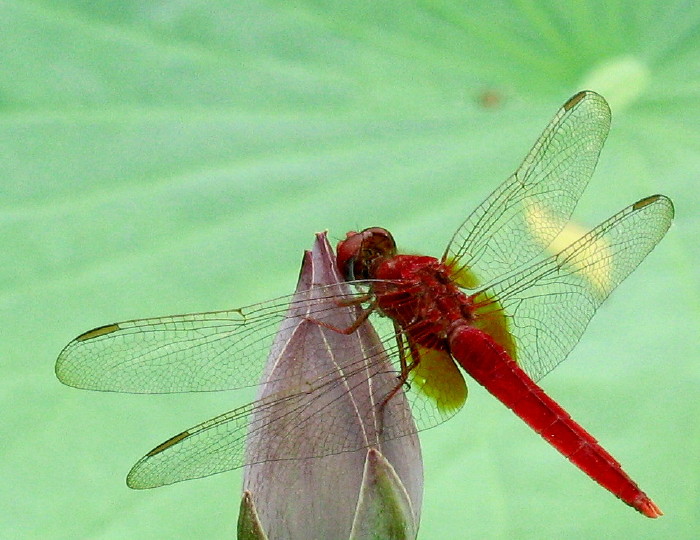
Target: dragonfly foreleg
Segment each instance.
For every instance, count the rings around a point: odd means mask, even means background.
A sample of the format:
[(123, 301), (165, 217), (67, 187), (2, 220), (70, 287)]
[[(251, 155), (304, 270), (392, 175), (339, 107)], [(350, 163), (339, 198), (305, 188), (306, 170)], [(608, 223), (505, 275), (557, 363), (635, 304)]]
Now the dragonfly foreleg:
[[(347, 327), (343, 328), (306, 315), (305, 319), (320, 326), (341, 334), (349, 335), (355, 332), (368, 318), (377, 308), (376, 300), (372, 300), (369, 306), (361, 312), (357, 318)], [(363, 303), (372, 298), (368, 295), (367, 297), (363, 297), (351, 300), (352, 301), (342, 301), (339, 305), (346, 307)]]

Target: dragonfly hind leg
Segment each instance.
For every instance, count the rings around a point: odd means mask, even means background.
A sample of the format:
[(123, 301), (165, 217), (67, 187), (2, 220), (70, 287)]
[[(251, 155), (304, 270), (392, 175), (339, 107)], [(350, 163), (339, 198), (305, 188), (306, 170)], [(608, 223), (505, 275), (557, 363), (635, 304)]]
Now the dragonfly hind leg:
[[(400, 372), (397, 378), (397, 383), (387, 395), (383, 398), (378, 407), (378, 417), (383, 419), (385, 407), (392, 398), (405, 386), (410, 389), (410, 384), (408, 378), (412, 370), (416, 368), (420, 362), (420, 353), (413, 343), (408, 340), (408, 346), (410, 353), (411, 362), (407, 362), (407, 353), (405, 340), (405, 336), (396, 322), (394, 322), (394, 326), (396, 334), (396, 339), (398, 347), (398, 353), (400, 368)], [(380, 434), (383, 427), (380, 425)]]

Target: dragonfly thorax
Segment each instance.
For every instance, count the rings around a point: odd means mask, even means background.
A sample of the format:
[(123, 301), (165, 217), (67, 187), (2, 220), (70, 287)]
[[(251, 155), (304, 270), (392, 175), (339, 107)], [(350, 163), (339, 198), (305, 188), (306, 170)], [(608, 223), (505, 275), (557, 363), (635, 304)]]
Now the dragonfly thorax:
[(448, 337), (451, 330), (455, 325), (470, 324), (473, 319), (473, 304), (470, 298), (456, 285), (451, 276), (452, 269), (434, 257), (411, 255), (397, 255), (380, 261), (372, 277), (381, 280), (373, 288), (379, 309), (395, 321), (418, 343), (426, 347), (448, 349)]

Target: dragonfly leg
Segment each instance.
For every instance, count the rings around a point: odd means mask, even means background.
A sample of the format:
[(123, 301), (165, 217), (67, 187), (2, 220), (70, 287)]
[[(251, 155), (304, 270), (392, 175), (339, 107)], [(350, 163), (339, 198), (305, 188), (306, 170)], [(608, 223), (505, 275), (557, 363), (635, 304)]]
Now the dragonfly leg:
[[(305, 317), (305, 319), (320, 326), (341, 334), (349, 335), (355, 332), (368, 318), (377, 308), (376, 301), (373, 301), (368, 308), (364, 309), (352, 324), (345, 328), (342, 328), (312, 317)], [(346, 304), (351, 305), (361, 303), (358, 299), (353, 299), (351, 303)]]
[[(417, 349), (411, 341), (407, 339), (410, 352), (411, 361), (407, 362), (406, 355), (407, 357), (406, 345), (404, 342), (405, 337), (397, 323), (394, 322), (397, 343), (400, 368), (400, 372), (397, 378), (397, 383), (387, 395), (383, 399), (380, 403), (378, 409), (378, 417), (383, 420), (384, 414), (384, 410), (389, 401), (399, 392), (405, 384), (410, 388), (410, 384), (408, 380), (410, 373), (420, 362), (420, 355)], [(384, 426), (380, 423), (380, 435)]]
[(374, 298), (374, 295), (370, 293), (366, 293), (362, 295), (342, 300), (335, 300), (336, 305), (339, 307), (347, 307), (359, 305), (367, 302), (371, 302)]

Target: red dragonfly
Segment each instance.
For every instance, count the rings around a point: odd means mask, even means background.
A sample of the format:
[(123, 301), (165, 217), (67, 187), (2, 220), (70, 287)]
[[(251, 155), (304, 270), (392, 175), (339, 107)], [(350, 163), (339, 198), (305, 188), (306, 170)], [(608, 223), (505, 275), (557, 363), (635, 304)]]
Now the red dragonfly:
[[(586, 90), (571, 97), (555, 115), (517, 171), (490, 195), (456, 231), (441, 258), (398, 254), (391, 233), (378, 227), (350, 233), (337, 246), (337, 264), (348, 286), (321, 286), (310, 297), (290, 296), (235, 310), (135, 320), (98, 327), (77, 337), (61, 352), (56, 365), (57, 378), (68, 385), (95, 390), (146, 393), (224, 390), (258, 385), (277, 329), (290, 329), (291, 312), (339, 335), (350, 335), (369, 319), (377, 328), (382, 341), (341, 371), (326, 371), (277, 397), (295, 402), (294, 412), (283, 419), (266, 413), (271, 401), (256, 401), (187, 430), (156, 447), (134, 466), (127, 480), (131, 487), (144, 488), (205, 476), (272, 458), (246, 455), (245, 443), (250, 417), (263, 424), (285, 421), (287, 426), (309, 421), (308, 407), (332, 390), (347, 387), (350, 376), (386, 381), (385, 353), (394, 360), (394, 383), (382, 386), (383, 397), (371, 408), (378, 417), (403, 394), (409, 397), (418, 430), (432, 427), (457, 413), (468, 395), (459, 366), (494, 395), (579, 468), (619, 498), (648, 517), (660, 517), (661, 510), (622, 469), (619, 463), (535, 383), (567, 357), (600, 304), (658, 243), (670, 226), (675, 209), (665, 195), (651, 195), (629, 206), (560, 250), (559, 246), (573, 232), (568, 221), (593, 172), (610, 126), (610, 110), (602, 96)], [(317, 439), (287, 447), (276, 441), (276, 456), (299, 459), (361, 449), (366, 442), (349, 438), (341, 422), (328, 422), (321, 407), (314, 407), (321, 428)], [(380, 436), (388, 441), (408, 434), (405, 426), (385, 419)], [(354, 322), (339, 328), (335, 315), (342, 309), (353, 309)], [(305, 350), (305, 358), (311, 358), (320, 351)]]

